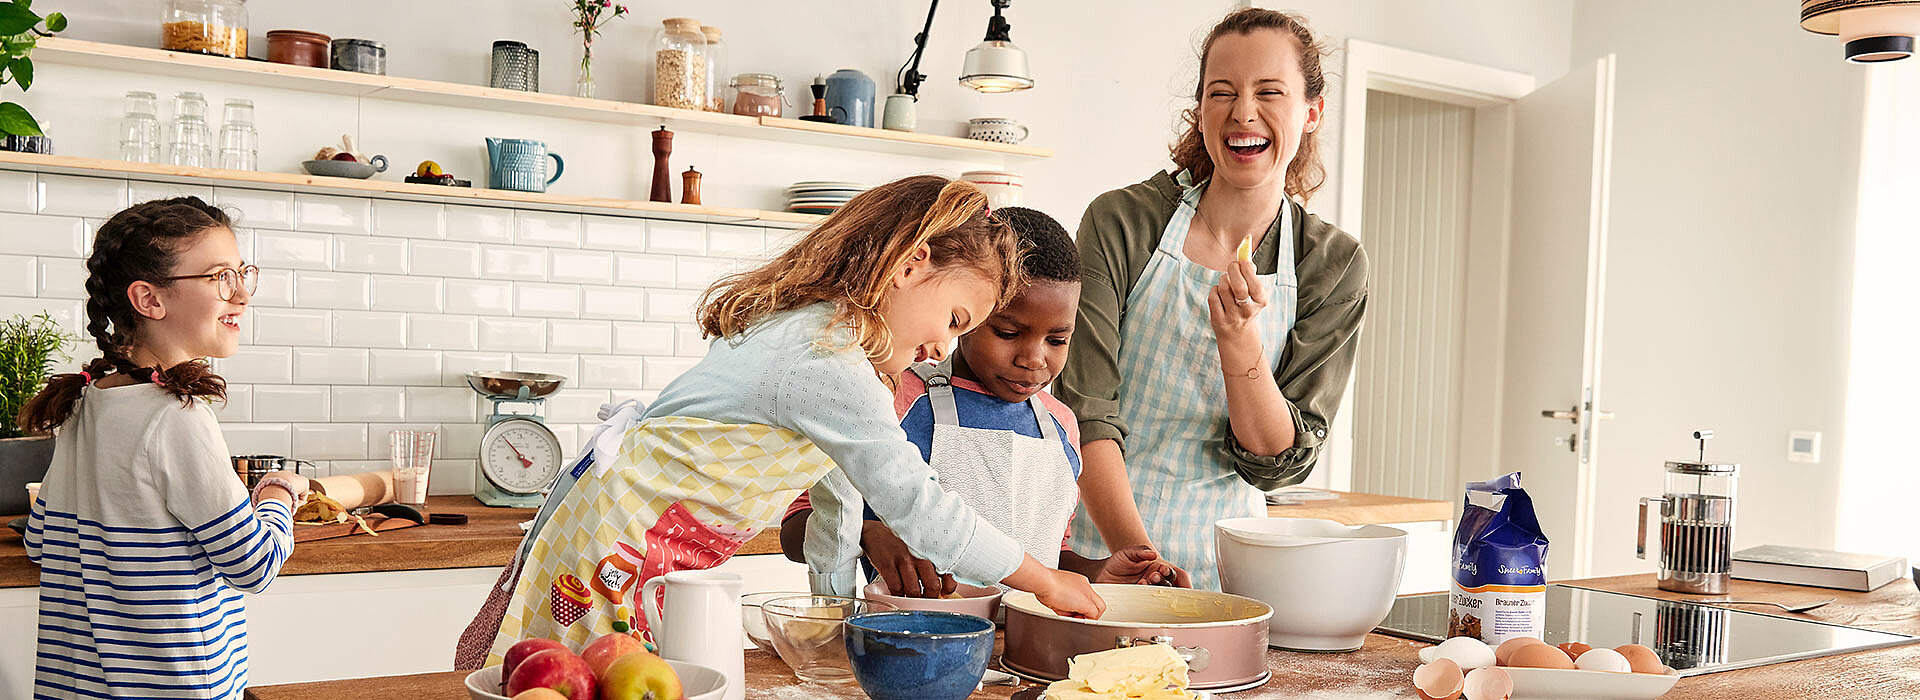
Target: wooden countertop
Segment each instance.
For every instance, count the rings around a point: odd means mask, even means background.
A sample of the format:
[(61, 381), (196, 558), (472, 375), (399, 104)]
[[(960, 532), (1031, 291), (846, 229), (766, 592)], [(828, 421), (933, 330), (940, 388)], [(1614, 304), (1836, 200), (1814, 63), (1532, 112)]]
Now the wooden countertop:
[(1349, 526), (1355, 525), (1445, 521), (1454, 519), (1455, 504), (1445, 501), (1349, 492), (1333, 492), (1338, 498), (1291, 505), (1268, 505), (1268, 517), (1283, 518), (1316, 518), (1333, 520)]
[[(1666, 697), (1709, 700), (1827, 697), (1864, 698), (1920, 698), (1920, 643), (1896, 647), (1684, 678)], [(1303, 697), (1414, 697), (1409, 680), (1422, 644), (1374, 633), (1359, 651), (1342, 654), (1311, 654), (1270, 650), (1266, 657), (1275, 677), (1261, 688), (1222, 696), (1223, 700), (1261, 700)], [(1836, 598), (1836, 602), (1796, 617), (1907, 634), (1920, 634), (1920, 594), (1911, 580), (1900, 580), (1869, 593), (1736, 581), (1727, 599), (1758, 599), (1794, 603)], [(246, 697), (258, 700), (312, 700), (406, 698), (413, 700), (465, 700), (462, 671), (251, 688)], [(778, 658), (757, 650), (746, 651), (747, 700), (785, 700), (802, 697), (865, 698), (856, 686), (829, 688), (801, 685)], [(1717, 597), (1689, 596), (1657, 590), (1650, 574), (1565, 582), (1573, 585), (1676, 600), (1711, 600)], [(995, 686), (973, 694), (974, 698), (1008, 698), (1013, 688)]]
[[(511, 560), (523, 534), (518, 524), (533, 517), (535, 510), (487, 507), (469, 496), (430, 496), (428, 512), (466, 513), (470, 520), (465, 526), (429, 525), (380, 533), (378, 537), (360, 535), (298, 544), (280, 575), (326, 574), (503, 566)], [(0, 588), (38, 586), (39, 568), (26, 558), (22, 537), (9, 529), (0, 529)], [(741, 554), (779, 553), (778, 529), (770, 529), (744, 545)]]

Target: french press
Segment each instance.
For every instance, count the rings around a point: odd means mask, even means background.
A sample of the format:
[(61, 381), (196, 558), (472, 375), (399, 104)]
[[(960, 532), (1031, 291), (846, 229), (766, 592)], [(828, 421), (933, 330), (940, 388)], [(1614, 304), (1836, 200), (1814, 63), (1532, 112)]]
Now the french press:
[(1639, 499), (1636, 556), (1646, 559), (1648, 503), (1659, 502), (1661, 514), (1657, 582), (1659, 589), (1692, 594), (1725, 594), (1729, 589), (1731, 561), (1731, 537), (1735, 511), (1735, 498), (1738, 464), (1708, 463), (1704, 457), (1705, 441), (1714, 437), (1711, 429), (1692, 432), (1700, 447), (1697, 461), (1666, 461), (1665, 496)]

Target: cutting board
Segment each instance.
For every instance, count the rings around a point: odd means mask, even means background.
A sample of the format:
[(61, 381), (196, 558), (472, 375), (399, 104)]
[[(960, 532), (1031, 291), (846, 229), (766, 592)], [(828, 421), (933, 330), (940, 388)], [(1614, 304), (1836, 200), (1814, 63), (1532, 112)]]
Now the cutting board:
[[(366, 536), (365, 532), (354, 521), (319, 525), (295, 523), (293, 527), (294, 542), (298, 543), (332, 539), (357, 535)], [(383, 532), (419, 526), (419, 523), (400, 518), (392, 518), (382, 515), (364, 516), (368, 526), (378, 532)]]

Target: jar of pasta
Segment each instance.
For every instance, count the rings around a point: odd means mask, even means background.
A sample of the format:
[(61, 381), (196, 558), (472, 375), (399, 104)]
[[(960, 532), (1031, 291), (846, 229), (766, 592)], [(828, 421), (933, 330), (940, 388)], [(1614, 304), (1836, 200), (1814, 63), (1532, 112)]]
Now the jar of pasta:
[(162, 15), (161, 48), (169, 50), (242, 58), (246, 58), (248, 53), (248, 15), (244, 0), (167, 0)]
[(698, 21), (688, 18), (671, 18), (663, 21), (663, 28), (656, 32), (654, 44), (656, 61), (653, 90), (653, 103), (660, 106), (686, 109), (705, 110), (710, 105), (705, 36)]

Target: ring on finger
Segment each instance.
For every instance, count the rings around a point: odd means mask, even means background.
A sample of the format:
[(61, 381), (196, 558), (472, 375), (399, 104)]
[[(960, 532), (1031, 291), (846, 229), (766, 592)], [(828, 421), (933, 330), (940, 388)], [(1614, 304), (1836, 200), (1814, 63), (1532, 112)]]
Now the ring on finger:
[(1255, 302), (1250, 298), (1237, 298), (1235, 303), (1242, 305), (1250, 305)]

